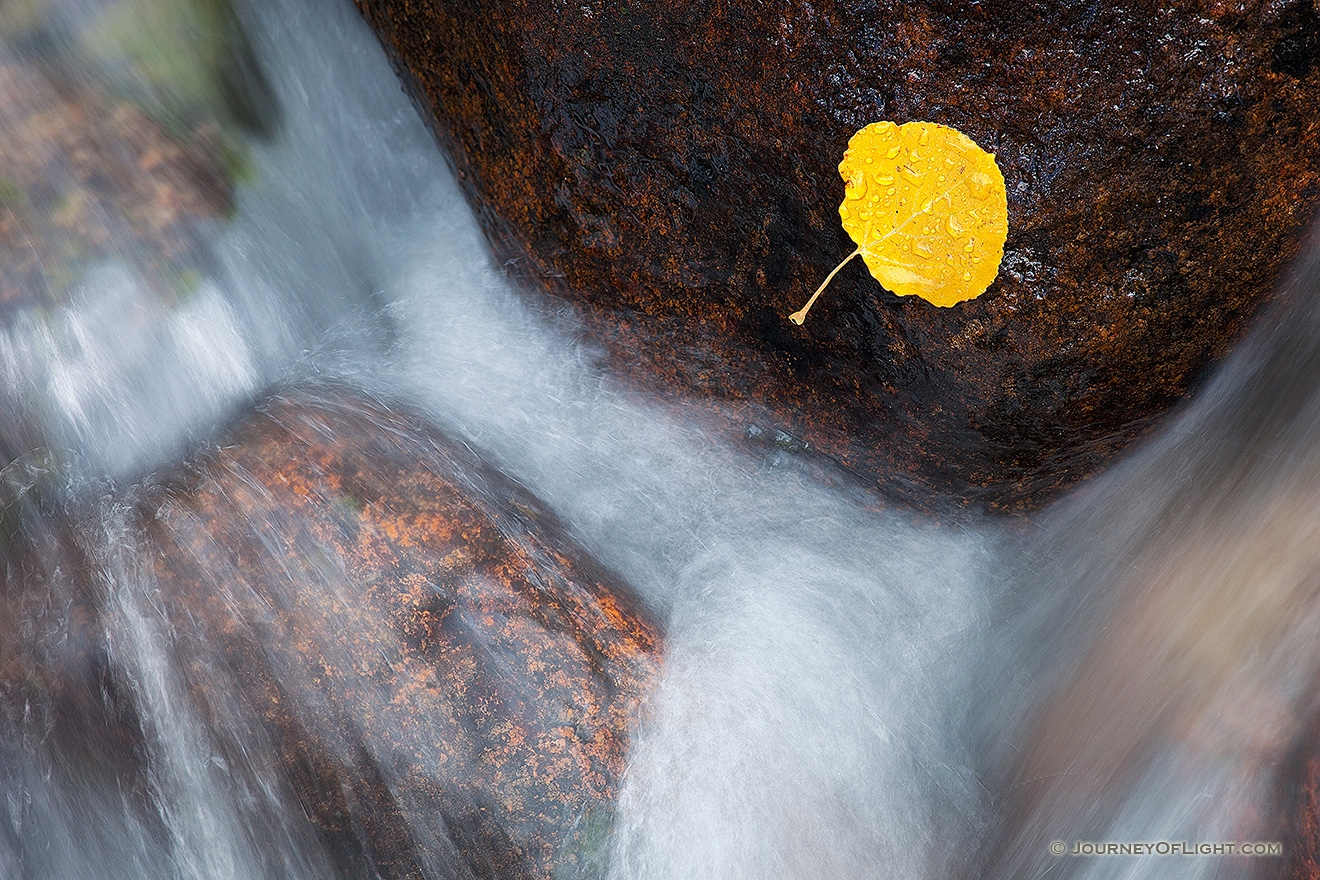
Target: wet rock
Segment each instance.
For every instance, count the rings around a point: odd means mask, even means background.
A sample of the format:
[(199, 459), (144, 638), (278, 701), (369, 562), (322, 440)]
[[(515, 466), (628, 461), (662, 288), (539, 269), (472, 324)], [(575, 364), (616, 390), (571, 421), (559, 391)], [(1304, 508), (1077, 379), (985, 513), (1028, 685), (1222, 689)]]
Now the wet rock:
[(1317, 880), (1320, 876), (1320, 711), (1320, 707), (1312, 706), (1310, 719), (1304, 731), (1296, 740), (1289, 755), (1279, 769), (1273, 827), (1277, 830), (1272, 838), (1283, 844), (1283, 861), (1271, 860), (1255, 873), (1261, 877), (1280, 877), (1289, 880)]
[(203, 127), (185, 140), (169, 134), (131, 102), (113, 99), (92, 84), (60, 82), (32, 63), (0, 64), (0, 149), (7, 161), (0, 173), (0, 320), (26, 307), (51, 307), (68, 297), (86, 268), (99, 259), (120, 258), (139, 269), (167, 299), (187, 294), (211, 258), (198, 231), (228, 214), (232, 187), (220, 163), (219, 130)]
[(338, 395), (277, 400), (238, 427), (220, 448), (145, 504), (152, 602), (170, 622), (172, 644), (199, 718), (216, 741), (234, 778), (262, 776), (249, 757), (265, 746), (274, 757), (274, 772), (321, 832), (336, 861), (352, 877), (590, 878), (602, 874), (614, 796), (631, 725), (657, 670), (657, 633), (623, 590), (576, 549), (530, 495), (410, 415)]
[[(68, 10), (42, 9), (49, 32), (49, 18), (75, 17), (73, 52), (113, 88), (149, 107), (172, 127), (193, 128), (199, 120), (209, 120), (229, 129), (237, 128), (266, 135), (272, 134), (280, 116), (272, 88), (261, 71), (248, 35), (230, 0), (93, 0), (71, 17)], [(39, 6), (58, 7), (63, 0), (33, 0)]]
[[(1039, 504), (1097, 469), (1200, 381), (1265, 300), (1320, 200), (1320, 18), (1309, 0), (1274, 3), (913, 3), (780, 0), (767, 4), (524, 2), (426, 4), (357, 0), (435, 125), (500, 256), (527, 281), (582, 301), (588, 325), (628, 373), (715, 402), (732, 402), (892, 493), (927, 503), (942, 496), (994, 509)], [(835, 169), (852, 132), (878, 119), (932, 121), (954, 126), (997, 155), (1008, 184), (1009, 235), (1000, 275), (983, 298), (946, 310), (889, 295), (856, 263), (842, 271), (803, 329), (786, 320), (851, 246), (836, 212), (843, 188)]]
[(19, 877), (74, 876), (76, 863), (101, 864), (132, 849), (133, 832), (160, 835), (161, 823), (153, 802), (149, 774), (141, 759), (147, 744), (133, 698), (115, 674), (104, 629), (104, 615), (91, 564), (78, 543), (71, 521), (29, 475), (41, 465), (21, 458), (0, 470), (0, 786), (8, 795), (0, 826), (0, 875)]
[(245, 33), (227, 0), (100, 0), (75, 5), (48, 0), (27, 0), (0, 9), (0, 153), (7, 159), (0, 173), (0, 323), (8, 325), (17, 311), (47, 309), (66, 300), (93, 264), (112, 259), (132, 269), (168, 304), (187, 299), (213, 267), (206, 236), (232, 212), (235, 185), (250, 173), (244, 137), (272, 133), (280, 118), (271, 90), (259, 72)]

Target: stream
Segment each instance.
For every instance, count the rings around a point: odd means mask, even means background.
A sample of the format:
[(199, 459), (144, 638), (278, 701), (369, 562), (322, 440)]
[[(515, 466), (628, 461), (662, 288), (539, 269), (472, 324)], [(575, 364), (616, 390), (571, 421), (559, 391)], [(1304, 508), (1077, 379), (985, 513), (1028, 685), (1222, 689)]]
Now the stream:
[[(664, 634), (662, 674), (631, 743), (599, 873), (613, 880), (1004, 877), (1232, 877), (1280, 871), (1279, 855), (1052, 855), (1049, 842), (1281, 842), (1280, 769), (1314, 710), (1320, 615), (1320, 258), (1315, 247), (1275, 307), (1197, 396), (1113, 468), (1041, 513), (1014, 521), (933, 519), (879, 507), (862, 491), (823, 483), (791, 451), (740, 446), (667, 401), (651, 400), (611, 378), (602, 353), (579, 335), (571, 306), (518, 294), (493, 259), (445, 161), (351, 2), (254, 1), (238, 8), (279, 118), (268, 133), (245, 136), (250, 169), (236, 189), (231, 219), (206, 225), (205, 270), (181, 297), (161, 298), (129, 252), (97, 259), (65, 303), (19, 312), (0, 329), (0, 451), (9, 508), (43, 495), (18, 531), (52, 584), (70, 570), (43, 518), (68, 523), (105, 615), (95, 639), (106, 647), (99, 709), (72, 719), (32, 701), (42, 687), (0, 670), (0, 877), (27, 880), (452, 876), (439, 856), (400, 873), (350, 862), (318, 836), (281, 781), (277, 746), (245, 727), (246, 709), (204, 621), (166, 614), (165, 585), (150, 575), (150, 541), (135, 511), (179, 459), (205, 449), (241, 412), (290, 388), (331, 385), (409, 408), (540, 499), (586, 552), (635, 592)], [(11, 560), (5, 586), (5, 631), (57, 657), (71, 642), (72, 587), (33, 596)], [(402, 816), (425, 852), (429, 820), (403, 805)], [(393, 786), (394, 757), (383, 744), (371, 756)], [(143, 740), (124, 744), (116, 728), (127, 718)], [(317, 590), (319, 582), (291, 573), (289, 590)], [(86, 4), (59, 4), (73, 29)], [(206, 706), (192, 696), (205, 675)], [(384, 712), (384, 693), (363, 706)]]

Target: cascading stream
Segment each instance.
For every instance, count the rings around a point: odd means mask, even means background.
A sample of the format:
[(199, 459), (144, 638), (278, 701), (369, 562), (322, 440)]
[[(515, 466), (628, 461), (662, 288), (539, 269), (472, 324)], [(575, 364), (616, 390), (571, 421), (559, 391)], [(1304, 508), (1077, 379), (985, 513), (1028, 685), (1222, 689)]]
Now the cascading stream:
[[(538, 497), (586, 551), (639, 594), (664, 629), (664, 667), (632, 743), (603, 860), (578, 862), (615, 879), (1004, 876), (1239, 876), (1252, 866), (1240, 859), (1056, 859), (1044, 847), (1052, 839), (1275, 839), (1258, 818), (1269, 811), (1274, 767), (1306, 712), (1315, 671), (1317, 529), (1314, 382), (1314, 266), (1286, 300), (1291, 313), (1267, 326), (1148, 448), (1029, 524), (934, 524), (901, 512), (875, 513), (862, 493), (816, 484), (790, 452), (752, 454), (665, 406), (616, 387), (593, 348), (575, 337), (571, 309), (535, 305), (506, 284), (432, 141), (353, 6), (269, 0), (238, 10), (280, 114), (270, 138), (249, 137), (250, 179), (237, 189), (233, 219), (206, 226), (210, 268), (188, 294), (170, 302), (154, 295), (130, 253), (100, 260), (58, 307), (24, 312), (0, 331), (0, 451), (14, 449), (5, 484), (34, 551), (11, 559), (6, 618), (37, 660), (77, 654), (82, 601), (104, 608), (81, 661), (103, 671), (98, 708), (80, 721), (13, 695), (40, 692), (39, 683), (8, 681), (0, 737), (0, 875), (36, 880), (75, 877), (207, 878), (390, 876), (391, 867), (321, 834), (280, 770), (285, 748), (236, 684), (232, 646), (153, 575), (153, 527), (141, 514), (164, 493), (157, 475), (265, 394), (314, 382), (352, 388), (414, 410)], [(408, 784), (411, 762), (440, 761), (429, 719), (409, 719), (375, 679), (406, 664), (401, 638), (345, 612), (339, 628), (369, 656), (342, 656), (320, 645), (371, 718), (341, 719), (310, 684), (317, 672), (267, 659), (304, 734), (339, 747), (393, 796), (388, 826), (416, 843), (414, 876), (460, 876), (440, 841), (448, 827)], [(304, 547), (277, 518), (250, 523), (270, 583), (249, 589), (234, 572), (213, 571), (212, 594), (229, 602), (241, 637), (281, 639), (277, 611), (353, 603), (342, 558), (285, 554)], [(70, 514), (73, 560), (42, 553), (51, 511)], [(372, 738), (373, 725), (398, 710), (407, 750)], [(40, 571), (50, 595), (24, 595), (19, 573)], [(326, 798), (352, 803), (354, 780), (335, 779)], [(68, 583), (82, 569), (95, 573), (90, 601)], [(184, 536), (191, 521), (180, 513), (168, 528)]]

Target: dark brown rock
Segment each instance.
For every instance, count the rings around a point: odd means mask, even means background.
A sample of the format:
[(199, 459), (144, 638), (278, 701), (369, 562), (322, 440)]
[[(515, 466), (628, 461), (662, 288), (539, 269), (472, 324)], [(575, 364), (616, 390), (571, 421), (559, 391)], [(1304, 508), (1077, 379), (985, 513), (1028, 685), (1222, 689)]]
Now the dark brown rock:
[[(1276, 3), (915, 3), (778, 0), (768, 4), (713, 3), (357, 0), (433, 121), (499, 253), (533, 281), (586, 303), (588, 324), (630, 372), (707, 399), (751, 403), (751, 411), (889, 490), (926, 503), (941, 495), (992, 508), (1038, 504), (1096, 469), (1194, 386), (1266, 298), (1320, 199), (1320, 18), (1311, 0)], [(1009, 236), (1000, 275), (983, 298), (947, 311), (889, 295), (857, 264), (844, 270), (801, 330), (785, 320), (852, 245), (839, 225), (837, 164), (852, 132), (878, 119), (934, 121), (954, 126), (997, 155), (1009, 188)]]
[(523, 878), (584, 877), (599, 873), (628, 733), (657, 668), (658, 636), (624, 591), (577, 552), (530, 496), (413, 417), (373, 403), (333, 396), (277, 400), (236, 429), (223, 446), (148, 505), (147, 525), (158, 606), (172, 624), (179, 665), (206, 728), (229, 745), (235, 769), (265, 741), (284, 781), (350, 876)]
[[(92, 573), (94, 568), (80, 548), (70, 521), (42, 492), (37, 474), (46, 464), (22, 457), (0, 470), (0, 788), (10, 793), (6, 815), (0, 826), (0, 865), (23, 876), (54, 876), (52, 866), (81, 852), (103, 859), (130, 835), (127, 825), (159, 835), (161, 822), (152, 799), (150, 777), (141, 759), (147, 746), (134, 699), (114, 672), (105, 635), (103, 607)], [(76, 816), (60, 815), (53, 804), (77, 804)]]
[(1320, 880), (1320, 712), (1313, 705), (1311, 717), (1303, 733), (1298, 737), (1280, 770), (1276, 787), (1276, 799), (1272, 827), (1277, 829), (1273, 838), (1283, 844), (1283, 862), (1275, 858), (1260, 866), (1255, 876), (1285, 878), (1289, 880)]

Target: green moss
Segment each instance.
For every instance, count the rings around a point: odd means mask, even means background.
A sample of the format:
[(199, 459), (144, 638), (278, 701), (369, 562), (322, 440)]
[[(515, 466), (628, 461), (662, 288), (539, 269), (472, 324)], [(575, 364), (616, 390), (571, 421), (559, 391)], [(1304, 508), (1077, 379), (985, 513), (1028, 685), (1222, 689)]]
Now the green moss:
[(52, 450), (43, 446), (31, 450), (0, 468), (0, 559), (19, 533), (25, 505), (30, 505), (38, 495), (48, 490), (61, 477), (62, 469), (60, 461)]
[(553, 869), (553, 880), (602, 880), (607, 875), (609, 866), (609, 851), (612, 829), (613, 811), (607, 806), (596, 804), (587, 807), (560, 850)]
[(214, 117), (247, 130), (266, 131), (274, 112), (272, 93), (259, 72), (251, 46), (228, 0), (116, 0), (108, 5), (81, 34), (81, 50), (97, 61), (158, 120), (182, 137), (201, 118)]
[(20, 184), (8, 178), (0, 177), (0, 208), (15, 210), (23, 208), (29, 204), (26, 192)]
[(37, 31), (41, 26), (45, 11), (50, 4), (50, 0), (5, 0), (0, 5), (0, 36), (11, 42), (20, 41)]
[(224, 137), (221, 142), (218, 152), (217, 161), (227, 180), (234, 185), (251, 185), (256, 183), (258, 178), (258, 168), (252, 157), (251, 150), (245, 142), (236, 138)]

